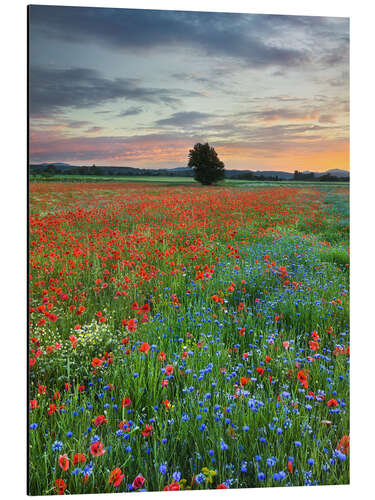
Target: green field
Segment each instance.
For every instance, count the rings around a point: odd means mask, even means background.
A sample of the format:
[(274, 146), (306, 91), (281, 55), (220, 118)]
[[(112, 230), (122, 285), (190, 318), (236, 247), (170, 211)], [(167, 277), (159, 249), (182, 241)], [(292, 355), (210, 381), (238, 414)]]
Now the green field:
[[(150, 176), (96, 176), (66, 175), (56, 175), (49, 177), (31, 174), (29, 177), (29, 182), (70, 182), (74, 183), (101, 182), (122, 182), (127, 183), (132, 182), (142, 183), (144, 182), (165, 185), (173, 184), (174, 185), (198, 185), (200, 184), (191, 177)], [(287, 187), (326, 186), (340, 186), (345, 187), (349, 183), (339, 182), (299, 181), (282, 180), (278, 181), (256, 181), (233, 179), (226, 179), (216, 185), (223, 186), (252, 187), (256, 188), (261, 187), (272, 187), (283, 186)]]
[(121, 492), (140, 490), (231, 488), (349, 484), (349, 384), (350, 370), (349, 312), (349, 190), (346, 184), (227, 181), (221, 186), (203, 187), (188, 178), (111, 178), (104, 182), (30, 182), (29, 323), (29, 492), (34, 495)]

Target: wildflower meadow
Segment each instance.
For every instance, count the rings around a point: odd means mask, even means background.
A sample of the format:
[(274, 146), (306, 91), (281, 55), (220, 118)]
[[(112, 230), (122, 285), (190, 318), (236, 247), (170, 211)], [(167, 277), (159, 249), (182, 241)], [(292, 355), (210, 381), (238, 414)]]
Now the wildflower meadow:
[(259, 185), (250, 182), (236, 186), (160, 185), (138, 182), (31, 182), (29, 189), (29, 323), (28, 433), (29, 493), (33, 495), (186, 490), (344, 484), (349, 483), (349, 187), (338, 184)]

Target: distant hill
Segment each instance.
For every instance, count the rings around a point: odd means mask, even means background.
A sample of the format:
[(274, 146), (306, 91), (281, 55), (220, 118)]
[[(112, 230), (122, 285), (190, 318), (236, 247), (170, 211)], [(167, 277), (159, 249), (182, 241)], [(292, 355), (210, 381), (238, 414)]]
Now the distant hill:
[[(60, 173), (70, 175), (88, 175), (125, 176), (165, 176), (188, 177), (193, 177), (193, 170), (188, 167), (179, 167), (168, 169), (152, 169), (123, 166), (76, 166), (65, 163), (52, 163), (32, 164), (29, 166), (31, 174), (42, 174), (47, 173), (51, 175)], [(281, 171), (261, 171), (226, 169), (225, 174), (226, 178), (233, 179), (263, 179), (292, 180), (294, 177), (294, 173)], [(310, 177), (317, 178), (324, 177), (328, 179), (336, 178), (345, 180), (349, 180), (350, 173), (341, 169), (332, 169), (324, 172), (318, 172), (304, 171), (300, 173), (304, 179)]]

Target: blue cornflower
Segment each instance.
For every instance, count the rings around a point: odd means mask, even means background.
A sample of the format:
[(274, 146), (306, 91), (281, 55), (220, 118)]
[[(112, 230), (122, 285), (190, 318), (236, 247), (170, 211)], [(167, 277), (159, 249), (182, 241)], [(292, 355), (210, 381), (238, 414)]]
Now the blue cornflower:
[(339, 450), (335, 450), (333, 453), (333, 455), (335, 458), (339, 458), (339, 460), (344, 461), (346, 460), (346, 455)]
[(199, 484), (201, 484), (205, 479), (205, 477), (203, 473), (201, 473), (196, 476), (195, 477), (196, 482)]
[(52, 450), (54, 451), (58, 451), (62, 449), (63, 445), (64, 444), (60, 441), (55, 441), (52, 445)]
[(281, 479), (280, 474), (276, 472), (276, 473), (273, 474), (273, 478), (275, 481), (279, 481)]
[(160, 465), (159, 468), (159, 472), (163, 475), (165, 475), (166, 471), (166, 463), (164, 463)]
[(223, 441), (221, 441), (220, 446), (222, 450), (226, 450), (228, 449), (228, 445)]
[(38, 424), (36, 423), (34, 423), (30, 425), (30, 429), (35, 430), (38, 426)]
[(73, 436), (73, 432), (69, 431), (66, 433), (66, 435), (69, 439), (70, 438)]
[(100, 437), (98, 435), (94, 435), (92, 439), (91, 440), (91, 444), (93, 444), (98, 441), (100, 441)]
[(210, 449), (208, 452), (209, 455), (212, 456), (214, 455), (214, 450)]
[(181, 472), (177, 471), (175, 472), (174, 472), (172, 476), (175, 482), (179, 482), (181, 478)]
[(258, 476), (258, 480), (262, 482), (264, 481), (266, 476), (265, 475), (263, 472), (259, 472), (257, 478)]
[(88, 476), (92, 473), (94, 465), (93, 466), (93, 462), (91, 462), (85, 466), (83, 470), (83, 474), (87, 476)]
[(295, 446), (300, 447), (301, 447), (302, 443), (299, 441), (295, 441), (294, 445), (295, 443)]
[(72, 471), (72, 475), (78, 475), (82, 474), (82, 469), (77, 467), (78, 468), (73, 469)]
[(315, 462), (314, 463), (314, 459), (310, 458), (307, 460), (308, 465), (313, 466)]

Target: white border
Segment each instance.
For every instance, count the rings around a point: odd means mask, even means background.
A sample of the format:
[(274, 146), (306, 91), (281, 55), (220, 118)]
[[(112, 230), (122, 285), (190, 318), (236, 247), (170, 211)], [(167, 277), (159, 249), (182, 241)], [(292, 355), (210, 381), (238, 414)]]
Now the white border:
[[(345, 499), (358, 494), (365, 498), (372, 489), (373, 459), (375, 448), (373, 423), (374, 419), (373, 376), (372, 372), (374, 349), (374, 249), (374, 203), (375, 195), (373, 143), (375, 139), (374, 112), (374, 7), (367, 1), (352, 2), (317, 0), (307, 2), (283, 0), (244, 1), (234, 0), (230, 2), (206, 0), (100, 1), (41, 1), (36, 4), (118, 7), (284, 14), (351, 17), (351, 195), (352, 303), (351, 340), (353, 357), (351, 392), (352, 415), (351, 424), (351, 485), (347, 487), (335, 487), (239, 490), (228, 494), (232, 497), (244, 498), (249, 495), (261, 499), (312, 498), (317, 495), (322, 498), (338, 497)], [(0, 276), (2, 353), (0, 366), (2, 370), (1, 413), (1, 455), (6, 468), (2, 467), (2, 492), (5, 498), (24, 498), (26, 484), (25, 407), (26, 396), (25, 383), (25, 357), (26, 185), (26, 6), (29, 2), (22, 0), (9, 0), (1, 5), (1, 25), (2, 76), (0, 80), (2, 104), (1, 115), (1, 216), (1, 272)], [(224, 492), (206, 491), (202, 494), (184, 493), (184, 498), (219, 498)], [(150, 493), (154, 497), (164, 499), (166, 494)], [(103, 495), (99, 498), (113, 499), (112, 495)], [(98, 498), (95, 494), (83, 497)]]

